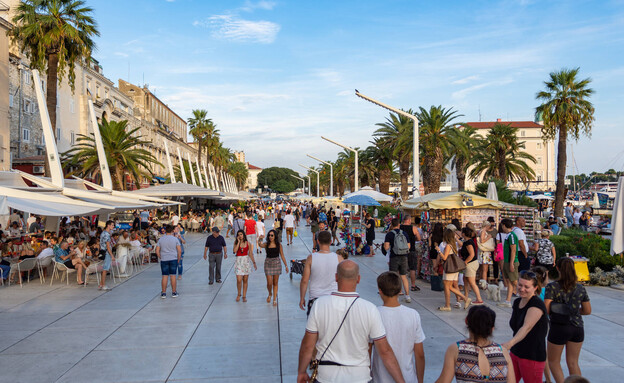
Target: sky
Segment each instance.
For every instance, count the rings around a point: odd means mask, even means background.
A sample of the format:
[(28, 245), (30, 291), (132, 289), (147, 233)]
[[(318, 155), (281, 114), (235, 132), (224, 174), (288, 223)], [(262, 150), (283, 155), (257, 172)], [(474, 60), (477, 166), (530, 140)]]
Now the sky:
[(533, 120), (537, 94), (552, 71), (580, 66), (580, 78), (590, 77), (595, 94), (591, 98), (596, 110), (592, 137), (572, 142), (577, 172), (624, 170), (624, 125), (620, 113), (624, 95), (624, 0), (583, 1), (435, 1), (397, 0), (317, 1), (176, 0), (86, 0), (93, 9), (101, 33), (94, 56), (104, 66), (104, 74), (116, 83), (119, 78), (148, 87), (184, 119), (190, 118), (193, 109), (206, 109), (219, 130), (226, 147), (245, 151), (247, 161), (259, 167), (282, 166), (306, 173), (299, 165), (314, 166), (319, 165), (305, 154), (332, 161), (342, 149), (321, 139), (322, 135), (351, 147), (368, 147), (377, 123), (385, 122), (388, 112), (353, 95), (355, 89), (394, 107), (405, 109), (439, 105), (456, 110), (462, 115), (457, 121)]

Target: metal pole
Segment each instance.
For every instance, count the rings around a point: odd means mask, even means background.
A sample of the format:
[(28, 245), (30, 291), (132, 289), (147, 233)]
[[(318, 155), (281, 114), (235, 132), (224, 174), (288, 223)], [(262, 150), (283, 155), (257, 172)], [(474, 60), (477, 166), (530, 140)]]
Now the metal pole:
[(355, 191), (356, 193), (359, 189), (359, 185), (358, 162), (359, 164), (358, 154), (357, 150), (354, 150), (355, 156)]
[(320, 197), (319, 187), (320, 185), (320, 174), (321, 173), (317, 172), (317, 197)]
[(307, 156), (320, 162), (329, 166), (330, 168), (330, 186), (329, 195), (333, 196), (333, 165), (329, 162), (327, 162), (315, 157), (308, 154), (307, 155)]

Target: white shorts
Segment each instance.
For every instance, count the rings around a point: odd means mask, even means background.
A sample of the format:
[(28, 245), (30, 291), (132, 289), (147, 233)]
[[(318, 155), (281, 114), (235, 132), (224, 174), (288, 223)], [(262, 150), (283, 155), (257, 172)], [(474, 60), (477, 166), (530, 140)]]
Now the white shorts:
[(448, 273), (444, 272), (443, 276), (443, 280), (452, 281), (457, 281), (459, 276), (459, 272), (453, 273)]
[(466, 268), (464, 271), (464, 276), (468, 278), (475, 278), (476, 276), (477, 271), (479, 267), (479, 262), (477, 261), (474, 261), (467, 263)]

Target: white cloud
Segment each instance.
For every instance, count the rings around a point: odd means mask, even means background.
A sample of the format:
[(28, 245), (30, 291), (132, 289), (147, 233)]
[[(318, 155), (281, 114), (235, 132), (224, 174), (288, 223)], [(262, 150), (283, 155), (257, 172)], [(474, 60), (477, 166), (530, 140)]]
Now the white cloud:
[(272, 1), (267, 1), (263, 0), (255, 2), (249, 1), (249, 0), (245, 2), (244, 6), (239, 9), (246, 12), (251, 12), (257, 9), (266, 10), (272, 10), (277, 4), (276, 2)]
[(274, 42), (281, 28), (280, 25), (269, 21), (256, 21), (246, 20), (234, 15), (214, 15), (203, 21), (195, 21), (192, 25), (206, 27), (211, 29), (213, 37), (226, 40), (238, 42), (253, 42), (269, 44)]
[(506, 85), (514, 81), (509, 78), (504, 79), (491, 81), (471, 86), (458, 91), (452, 93), (451, 97), (455, 100), (461, 100), (465, 98), (469, 94), (478, 90), (488, 87), (495, 86), (499, 86)]
[(451, 84), (456, 85), (462, 85), (476, 80), (479, 79), (479, 76), (474, 75), (472, 76), (465, 77), (455, 81), (451, 82)]
[(123, 58), (130, 56), (126, 53), (122, 52), (116, 52), (113, 54), (120, 57), (125, 57)]

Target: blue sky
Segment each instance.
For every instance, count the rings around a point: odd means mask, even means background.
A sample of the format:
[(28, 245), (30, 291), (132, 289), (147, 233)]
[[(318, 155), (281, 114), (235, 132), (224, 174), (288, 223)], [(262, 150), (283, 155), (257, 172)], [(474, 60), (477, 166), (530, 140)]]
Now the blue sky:
[(583, 138), (573, 148), (579, 171), (624, 170), (624, 128), (620, 114), (624, 82), (624, 1), (409, 1), (405, 0), (313, 1), (93, 0), (87, 3), (94, 7), (101, 33), (94, 56), (103, 64), (105, 75), (116, 82), (118, 77), (139, 84), (144, 82), (186, 120), (196, 108), (207, 109), (221, 132), (225, 145), (246, 152), (248, 162), (261, 167), (284, 166), (303, 171), (297, 164), (316, 165), (305, 153), (334, 161), (339, 148), (320, 139), (321, 134), (348, 145), (366, 147), (377, 123), (385, 121), (387, 112), (354, 96), (354, 89), (402, 109), (441, 105), (459, 110), (461, 121), (478, 121), (480, 111), (482, 120), (532, 120), (536, 104), (535, 95), (550, 72), (565, 67), (581, 67), (581, 77), (592, 77), (596, 118), (592, 138)]

